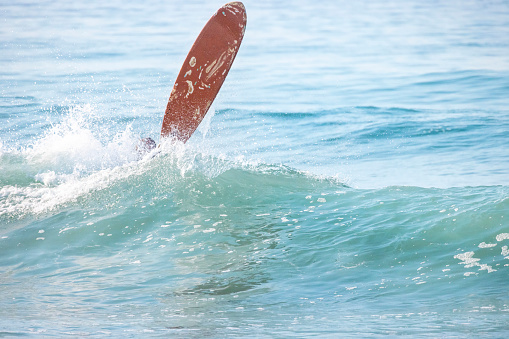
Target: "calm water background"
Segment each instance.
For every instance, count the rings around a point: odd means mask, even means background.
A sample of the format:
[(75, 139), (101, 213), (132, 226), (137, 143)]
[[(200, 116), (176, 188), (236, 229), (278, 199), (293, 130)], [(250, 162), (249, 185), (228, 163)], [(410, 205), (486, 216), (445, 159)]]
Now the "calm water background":
[(157, 140), (170, 88), (191, 45), (208, 18), (224, 3), (215, 1), (86, 1), (1, 1), (0, 13), (0, 336), (227, 337), (379, 336), (384, 334), (443, 337), (507, 337), (509, 330), (509, 5), (504, 1), (244, 1), (249, 20), (244, 41), (224, 87), (202, 125), (186, 146), (164, 143), (158, 156), (138, 159), (134, 147), (140, 137), (150, 136)]

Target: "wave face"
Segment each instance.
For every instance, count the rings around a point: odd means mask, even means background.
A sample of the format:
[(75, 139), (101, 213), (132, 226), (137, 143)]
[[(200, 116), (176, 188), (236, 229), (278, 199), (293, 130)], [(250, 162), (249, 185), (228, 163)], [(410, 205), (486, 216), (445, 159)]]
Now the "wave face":
[[(101, 144), (99, 131), (74, 116), (84, 107), (70, 110), (69, 116), (26, 149), (3, 152), (0, 203), (3, 292), (10, 297), (3, 301), (5, 315), (0, 325), (8, 330), (11, 319), (30, 328), (26, 333), (42, 331), (59, 334), (72, 333), (76, 317), (80, 319), (80, 333), (94, 334), (150, 331), (191, 336), (232, 334), (242, 336), (293, 333), (309, 334), (362, 333), (434, 334), (499, 333), (505, 331), (504, 315), (508, 310), (505, 290), (509, 263), (508, 234), (509, 187), (503, 185), (438, 188), (411, 186), (389, 186), (377, 188), (354, 188), (338, 178), (228, 155), (217, 156), (212, 145), (206, 152), (200, 140), (185, 145), (166, 143), (152, 153), (139, 158), (134, 150), (137, 138), (128, 127)], [(357, 137), (365, 138), (373, 134), (371, 126)], [(472, 317), (482, 317), (482, 329), (471, 321)], [(314, 119), (317, 112), (293, 119)], [(413, 123), (406, 130), (399, 133), (415, 133)], [(227, 112), (219, 111), (215, 117), (228, 116)]]
[(81, 3), (0, 3), (2, 17), (0, 65), (0, 336), (220, 338), (398, 336), (421, 337), (507, 337), (509, 250), (509, 71), (507, 34), (509, 7), (506, 2), (339, 1), (318, 4), (311, 1), (245, 1), (248, 17), (245, 39), (220, 95), (195, 134), (185, 145), (164, 140), (151, 154), (137, 152), (139, 138), (150, 137), (157, 140), (168, 96), (181, 64), (196, 35), (218, 5), (208, 1), (162, 2), (89, 1)]

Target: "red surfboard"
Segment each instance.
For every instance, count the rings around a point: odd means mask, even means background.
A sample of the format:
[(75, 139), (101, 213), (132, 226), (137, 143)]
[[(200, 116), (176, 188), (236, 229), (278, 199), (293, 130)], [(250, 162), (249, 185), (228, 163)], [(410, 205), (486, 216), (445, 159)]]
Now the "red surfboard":
[(211, 18), (204, 27), (191, 48), (176, 80), (169, 99), (162, 124), (161, 138), (173, 138), (185, 143), (192, 135), (204, 117), (222, 85), (229, 71), (237, 53), (244, 35), (247, 19), (244, 5), (240, 2), (230, 2), (219, 9)]

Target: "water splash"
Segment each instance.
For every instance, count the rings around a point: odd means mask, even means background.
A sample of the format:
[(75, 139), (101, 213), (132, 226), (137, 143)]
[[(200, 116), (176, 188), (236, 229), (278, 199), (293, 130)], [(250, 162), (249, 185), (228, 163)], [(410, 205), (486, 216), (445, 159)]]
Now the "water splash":
[(37, 170), (37, 176), (45, 185), (54, 183), (50, 178), (58, 179), (63, 174), (71, 173), (78, 176), (102, 169), (111, 168), (134, 161), (137, 157), (134, 151), (138, 137), (133, 131), (131, 125), (127, 124), (124, 130), (110, 135), (107, 122), (97, 117), (96, 113), (91, 105), (71, 107), (67, 116), (65, 116), (61, 123), (52, 126), (45, 134), (23, 150), (22, 153), (30, 167)]

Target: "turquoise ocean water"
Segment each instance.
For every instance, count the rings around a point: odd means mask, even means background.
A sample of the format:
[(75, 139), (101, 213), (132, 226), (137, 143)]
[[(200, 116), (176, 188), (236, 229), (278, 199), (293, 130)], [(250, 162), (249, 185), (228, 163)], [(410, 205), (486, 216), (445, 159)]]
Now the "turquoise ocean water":
[(214, 1), (1, 1), (0, 13), (0, 336), (67, 337), (182, 337), (186, 338), (392, 336), (427, 337), (507, 337), (509, 333), (509, 3), (505, 1), (245, 1), (248, 17), (246, 35), (230, 74), (206, 119), (186, 145), (163, 143), (159, 154), (138, 159), (134, 147), (139, 138), (149, 136), (158, 140), (162, 117), (173, 82), (188, 51), (203, 25), (224, 2)]

